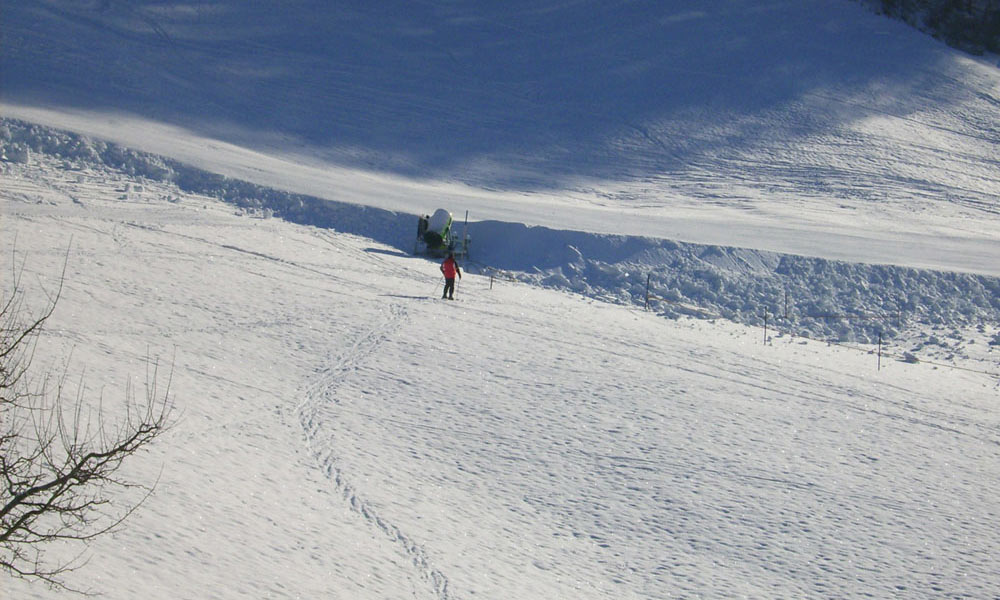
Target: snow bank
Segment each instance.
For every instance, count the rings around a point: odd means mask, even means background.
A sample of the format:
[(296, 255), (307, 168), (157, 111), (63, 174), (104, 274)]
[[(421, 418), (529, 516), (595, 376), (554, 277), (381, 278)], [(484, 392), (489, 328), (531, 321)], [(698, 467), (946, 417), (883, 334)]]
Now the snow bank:
[[(476, 221), (468, 224), (472, 245), (467, 269), (628, 305), (646, 305), (648, 292), (652, 308), (667, 318), (687, 314), (757, 325), (766, 319), (780, 331), (817, 338), (866, 343), (936, 327), (966, 328), (984, 324), (1000, 324), (1000, 278), (884, 265), (851, 263), (743, 248), (688, 243), (647, 237), (603, 235), (496, 221)], [(5, 118), (0, 129), (0, 152), (27, 161), (33, 151), (61, 158), (67, 165), (103, 165), (135, 177), (174, 182), (182, 191), (214, 196), (251, 213), (273, 215), (294, 222), (363, 236), (405, 252), (413, 251), (417, 215), (343, 203), (279, 190), (218, 175), (167, 158), (128, 149), (115, 144)]]

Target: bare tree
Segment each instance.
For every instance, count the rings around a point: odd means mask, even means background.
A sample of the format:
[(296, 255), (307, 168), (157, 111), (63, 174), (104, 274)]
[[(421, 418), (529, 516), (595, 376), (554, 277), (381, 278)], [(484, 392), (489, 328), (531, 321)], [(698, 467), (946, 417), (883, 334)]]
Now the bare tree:
[(81, 382), (74, 395), (69, 394), (66, 371), (57, 379), (49, 373), (34, 373), (38, 337), (46, 321), (51, 317), (61, 294), (65, 265), (57, 292), (48, 298), (46, 308), (32, 316), (21, 284), (24, 267), (12, 270), (11, 287), (0, 298), (0, 487), (0, 566), (14, 577), (43, 581), (53, 586), (67, 588), (62, 576), (86, 563), (81, 552), (74, 558), (50, 558), (49, 549), (61, 542), (86, 544), (90, 539), (116, 529), (148, 497), (156, 483), (140, 485), (124, 480), (119, 471), (124, 461), (149, 445), (169, 427), (172, 412), (167, 375), (165, 389), (158, 389), (157, 363), (147, 359), (146, 388), (140, 400), (130, 385), (125, 392), (125, 405), (112, 419), (105, 410), (103, 398), (88, 402)]

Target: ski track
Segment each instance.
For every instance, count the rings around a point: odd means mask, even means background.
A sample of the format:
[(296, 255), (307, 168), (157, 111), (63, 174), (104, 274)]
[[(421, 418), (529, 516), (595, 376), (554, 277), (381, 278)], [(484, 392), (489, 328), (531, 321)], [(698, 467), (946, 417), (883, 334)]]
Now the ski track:
[[(366, 255), (369, 260), (378, 264), (379, 270), (388, 274), (406, 279), (411, 279), (417, 274), (414, 269), (406, 267), (402, 267), (393, 262), (389, 261), (382, 255), (382, 251), (374, 249), (369, 249)], [(342, 241), (342, 237), (349, 234), (338, 233), (337, 231), (326, 229), (314, 229), (312, 232), (315, 237), (339, 252), (343, 252), (350, 247)]]
[(400, 548), (410, 560), (420, 580), (426, 581), (438, 600), (450, 600), (448, 577), (436, 568), (426, 550), (398, 526), (382, 515), (377, 506), (365, 498), (338, 464), (335, 443), (326, 427), (327, 422), (337, 418), (339, 404), (338, 389), (370, 357), (377, 353), (381, 345), (407, 320), (407, 310), (399, 304), (390, 304), (388, 317), (364, 334), (357, 342), (320, 371), (316, 379), (305, 388), (303, 401), (296, 409), (298, 420), (304, 432), (308, 446), (326, 478), (332, 482), (340, 496), (348, 505), (353, 513)]

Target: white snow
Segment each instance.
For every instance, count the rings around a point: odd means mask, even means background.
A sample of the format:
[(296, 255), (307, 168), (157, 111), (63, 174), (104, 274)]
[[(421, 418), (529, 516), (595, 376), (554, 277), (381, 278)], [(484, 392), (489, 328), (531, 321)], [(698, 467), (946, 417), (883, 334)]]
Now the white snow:
[[(127, 467), (131, 475), (148, 483), (160, 477), (156, 493), (119, 533), (96, 540), (86, 552), (90, 562), (70, 580), (109, 598), (562, 598), (954, 596), (987, 597), (996, 594), (998, 505), (991, 483), (1000, 477), (996, 375), (884, 359), (880, 371), (874, 354), (783, 335), (764, 345), (761, 330), (719, 321), (662, 319), (655, 313), (467, 273), (454, 303), (440, 300), (436, 264), (354, 235), (236, 214), (231, 206), (147, 180), (140, 186), (100, 169), (65, 170), (40, 158), (30, 166), (5, 165), (3, 254), (25, 257), (37, 302), (53, 287), (68, 246), (70, 253), (65, 289), (45, 339), (44, 354), (66, 361), (111, 400), (130, 378), (141, 388), (148, 355), (173, 365), (172, 394), (182, 415), (172, 433)], [(8, 580), (10, 598), (61, 598), (43, 586)]]
[[(5, 2), (1, 150), (33, 149), (25, 162), (0, 162), (0, 257), (26, 264), (28, 292), (44, 306), (68, 253), (65, 288), (39, 348), (39, 369), (67, 370), (107, 404), (144, 384), (148, 356), (172, 368), (171, 392), (180, 416), (172, 431), (125, 467), (128, 475), (157, 489), (122, 530), (93, 541), (69, 583), (112, 599), (241, 598), (878, 598), (999, 597), (1000, 440), (1000, 267), (998, 70), (846, 2), (679, 2), (597, 3), (392, 3), (391, 8), (318, 3), (77, 3), (48, 0), (36, 3)], [(453, 302), (442, 301), (437, 263), (408, 254), (418, 215), (440, 207), (472, 215), (473, 254)], [(21, 580), (3, 579), (0, 597), (45, 600), (74, 596)], [(642, 310), (647, 276), (662, 300)], [(878, 319), (816, 319), (806, 315), (833, 312)], [(53, 554), (73, 558), (79, 547), (53, 548)], [(880, 369), (874, 342), (886, 333)], [(206, 193), (234, 192), (228, 204)]]
[(602, 233), (626, 234), (870, 263), (1000, 275), (996, 260), (1000, 75), (990, 61), (967, 58), (905, 25), (877, 16), (848, 0), (739, 2), (706, 0), (695, 13), (683, 2), (604, 3), (596, 0), (536, 6), (536, 2), (403, 3), (351, 7), (320, 3), (147, 3), (135, 8), (49, 0), (5, 5), (7, 26), (20, 35), (4, 54), (2, 114), (107, 139), (240, 179), (327, 199), (415, 214), (443, 206), (472, 218)]

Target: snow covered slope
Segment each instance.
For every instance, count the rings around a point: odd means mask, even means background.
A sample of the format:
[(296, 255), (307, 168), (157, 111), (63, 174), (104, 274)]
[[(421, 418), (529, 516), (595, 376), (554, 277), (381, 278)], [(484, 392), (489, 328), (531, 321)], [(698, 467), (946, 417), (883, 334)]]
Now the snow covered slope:
[(416, 214), (442, 205), (476, 219), (542, 225), (550, 228), (637, 235), (845, 260), (997, 275), (1000, 76), (995, 65), (970, 59), (898, 23), (871, 14), (849, 0), (684, 2), (389, 2), (142, 2), (43, 0), (31, 3), (3, 1), (5, 47), (0, 59), (3, 114), (96, 135), (253, 182), (310, 195)]
[[(846, 342), (876, 342), (880, 338), (911, 342), (911, 350), (927, 349), (926, 339), (939, 339), (943, 329), (956, 341), (979, 335), (1000, 322), (1000, 279), (990, 276), (819, 259), (752, 249), (687, 243), (639, 236), (603, 235), (496, 221), (481, 221), (458, 225), (462, 235), (471, 234), (471, 259), (464, 261), (468, 269), (633, 306), (648, 306), (665, 316), (692, 314), (762, 326), (768, 318), (772, 328), (802, 336)], [(146, 184), (173, 184), (181, 191), (225, 199), (241, 211), (364, 236), (409, 254), (415, 248), (415, 216), (287, 192), (213, 174), (160, 156), (140, 152), (98, 140), (9, 119), (0, 119), (0, 151), (19, 157), (23, 164), (53, 164), (72, 171), (95, 169), (139, 178)], [(967, 357), (961, 342), (930, 348), (947, 356)], [(360, 177), (355, 183), (360, 189), (372, 183)]]
[[(32, 297), (44, 304), (70, 247), (65, 288), (38, 353), (42, 366), (64, 364), (110, 407), (129, 379), (141, 387), (147, 355), (174, 362), (172, 389), (182, 416), (172, 433), (128, 465), (129, 475), (147, 483), (159, 478), (158, 491), (119, 533), (95, 539), (70, 583), (117, 599), (244, 598), (589, 599), (729, 598), (996, 597), (1000, 562), (999, 505), (994, 493), (1000, 474), (996, 376), (884, 358), (879, 371), (875, 354), (780, 335), (764, 346), (760, 331), (721, 321), (663, 319), (650, 312), (467, 273), (453, 302), (441, 301), (437, 265), (360, 236), (235, 213), (233, 206), (162, 183), (37, 155), (30, 165), (2, 164), (0, 254), (25, 259)], [(3, 597), (35, 600), (77, 597), (5, 579)]]
[[(996, 65), (964, 56), (846, 0), (486, 2), (319, 2), (1, 0), (0, 142), (18, 158), (0, 163), (0, 257), (25, 258), (34, 298), (44, 304), (70, 248), (65, 289), (38, 355), (109, 401), (146, 370), (146, 356), (174, 357), (173, 392), (183, 416), (173, 433), (127, 469), (159, 490), (121, 532), (95, 540), (71, 583), (116, 599), (237, 598), (467, 599), (997, 597), (1000, 570), (997, 353), (1000, 317), (1000, 75)], [(439, 207), (472, 214), (476, 257), (452, 304), (440, 301), (437, 264), (407, 255), (417, 215)], [(3, 597), (52, 600), (64, 594), (5, 579)], [(662, 300), (640, 311), (647, 276)], [(873, 343), (879, 333), (892, 333), (879, 366)], [(848, 319), (800, 320), (805, 313), (848, 313)], [(770, 336), (727, 319), (757, 324), (770, 314)], [(795, 315), (775, 333), (773, 318), (790, 305)], [(850, 344), (813, 342), (801, 333)]]

